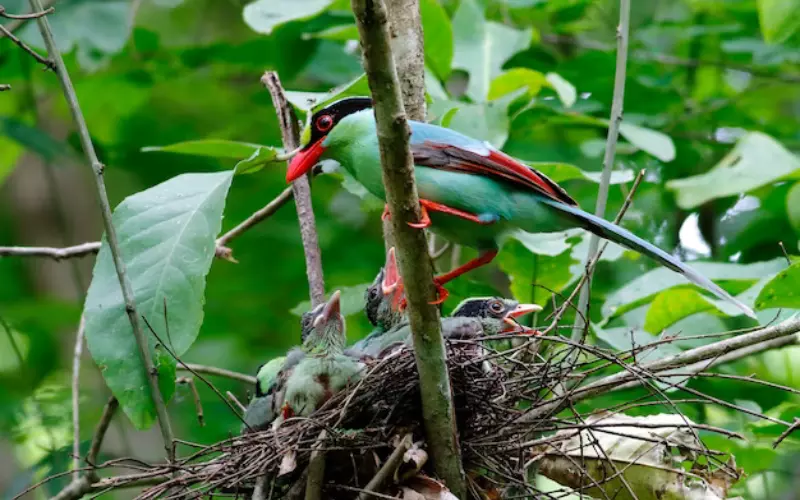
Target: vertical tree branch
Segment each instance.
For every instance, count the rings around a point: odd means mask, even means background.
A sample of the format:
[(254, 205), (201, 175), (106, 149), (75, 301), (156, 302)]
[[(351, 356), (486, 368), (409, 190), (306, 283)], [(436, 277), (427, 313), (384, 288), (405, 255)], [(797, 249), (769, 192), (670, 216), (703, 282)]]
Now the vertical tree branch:
[[(320, 251), (310, 193), (309, 175), (305, 175), (291, 183), (299, 220), (301, 236), (304, 250), (312, 307), (325, 301), (324, 281)], [(269, 90), (279, 121), (285, 151), (294, 151), (300, 143), (300, 135), (299, 124), (292, 108), (287, 100), (277, 73), (269, 71), (262, 76), (261, 82)]]
[[(151, 358), (147, 338), (141, 326), (136, 308), (133, 291), (119, 247), (116, 231), (112, 222), (112, 214), (103, 178), (104, 167), (100, 162), (95, 151), (90, 134), (65, 64), (56, 44), (47, 17), (43, 16), (36, 20), (49, 55), (56, 66), (56, 71), (69, 108), (78, 130), (82, 148), (93, 171), (106, 235), (120, 284), (126, 312), (131, 325), (148, 378), (149, 385), (154, 403), (167, 457), (173, 462), (173, 437), (166, 406), (158, 385), (158, 373)], [(32, 10), (37, 12), (44, 10), (40, 0), (29, 0)]]
[(464, 498), (466, 489), (457, 436), (444, 343), (442, 336), (438, 309), (430, 303), (436, 299), (436, 291), (432, 281), (433, 269), (424, 232), (409, 227), (407, 222), (420, 220), (419, 202), (414, 177), (413, 161), (409, 147), (410, 130), (407, 121), (389, 39), (387, 9), (381, 0), (352, 0), (352, 6), (359, 31), (364, 58), (364, 65), (373, 97), (384, 184), (398, 252), (400, 270), (406, 286), (409, 317), (416, 361), (419, 373), (425, 433), (437, 474), (457, 497)]
[[(607, 201), (611, 175), (614, 165), (616, 146), (618, 138), (620, 125), (622, 121), (628, 49), (630, 10), (630, 0), (620, 0), (620, 20), (617, 30), (617, 53), (614, 86), (610, 120), (603, 163), (603, 167), (595, 210), (595, 216), (604, 217)], [(580, 339), (587, 324), (587, 317), (590, 295), (592, 270), (587, 267), (588, 278), (581, 290), (576, 318), (576, 323), (572, 333), (572, 340)], [(592, 234), (589, 241), (589, 249), (585, 261), (587, 265), (592, 261), (598, 250), (599, 237)]]
[(79, 325), (76, 336), (73, 358), (72, 375), (72, 399), (73, 437), (73, 479), (78, 480), (80, 476), (80, 426), (79, 409), (80, 369), (84, 338), (85, 317), (81, 316)]
[(308, 476), (306, 481), (305, 500), (322, 500), (322, 490), (324, 479), (326, 466), (325, 451), (320, 449), (324, 447), (324, 444), (328, 433), (324, 430), (320, 432), (309, 460), (308, 471)]

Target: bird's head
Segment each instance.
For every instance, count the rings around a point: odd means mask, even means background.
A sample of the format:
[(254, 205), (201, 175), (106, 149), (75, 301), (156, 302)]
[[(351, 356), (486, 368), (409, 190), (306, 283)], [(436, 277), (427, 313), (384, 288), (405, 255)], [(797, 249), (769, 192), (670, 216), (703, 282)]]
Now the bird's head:
[(313, 114), (303, 132), (301, 139), (302, 144), (300, 151), (290, 160), (286, 178), (287, 182), (291, 182), (308, 172), (319, 162), (326, 148), (326, 140), (343, 118), (352, 114), (372, 107), (372, 99), (365, 97), (349, 97), (337, 101), (319, 110)]
[(387, 252), (385, 265), (381, 269), (373, 282), (368, 288), (365, 294), (366, 304), (365, 308), (368, 319), (372, 325), (387, 330), (404, 320), (406, 306), (404, 288), (399, 272), (396, 259), (395, 248), (391, 247)]
[(541, 311), (542, 307), (535, 304), (521, 304), (516, 300), (493, 297), (476, 297), (464, 300), (453, 311), (452, 317), (475, 317), (481, 319), (487, 334), (494, 334), (516, 332), (532, 333), (532, 329), (519, 324), (518, 318), (533, 312)]
[(340, 302), (340, 294), (338, 290), (333, 293), (328, 301), (318, 305), (310, 311), (303, 314), (301, 320), (303, 345), (306, 351), (327, 353), (333, 350), (342, 350), (346, 342), (345, 323), (344, 318), (341, 313)]

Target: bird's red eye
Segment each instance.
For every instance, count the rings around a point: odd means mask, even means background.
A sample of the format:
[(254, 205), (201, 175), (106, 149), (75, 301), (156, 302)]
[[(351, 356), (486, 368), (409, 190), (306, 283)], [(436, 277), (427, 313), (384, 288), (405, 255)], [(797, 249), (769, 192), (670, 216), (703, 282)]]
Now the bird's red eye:
[(326, 114), (319, 117), (316, 121), (316, 125), (317, 129), (323, 132), (326, 132), (332, 128), (333, 124), (333, 119), (331, 115)]

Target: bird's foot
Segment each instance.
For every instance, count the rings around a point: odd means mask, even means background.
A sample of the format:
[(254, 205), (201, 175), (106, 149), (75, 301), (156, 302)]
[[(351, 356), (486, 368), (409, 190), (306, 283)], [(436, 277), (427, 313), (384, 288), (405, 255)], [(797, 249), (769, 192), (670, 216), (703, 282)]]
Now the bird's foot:
[(281, 415), (284, 421), (294, 416), (294, 412), (288, 402), (285, 402), (281, 409)]
[(427, 228), (431, 223), (428, 212), (433, 211), (447, 214), (473, 222), (482, 225), (489, 225), (498, 222), (500, 219), (499, 215), (487, 212), (476, 215), (468, 212), (450, 207), (449, 206), (424, 199), (420, 199), (421, 215), (421, 220), (417, 223), (409, 223), (410, 226), (416, 228)]
[(391, 215), (388, 204), (385, 204), (381, 217), (382, 220), (386, 220), (391, 219)]
[(408, 222), (409, 226), (416, 229), (423, 229), (428, 227), (431, 225), (431, 221), (428, 212), (425, 200), (420, 200), (420, 209), (421, 217), (420, 221), (416, 223), (412, 222)]
[(436, 300), (429, 303), (433, 305), (437, 305), (441, 304), (448, 298), (449, 294), (448, 290), (444, 288), (443, 284), (440, 281), (438, 277), (434, 277), (433, 282), (436, 288), (436, 292), (437, 296)]

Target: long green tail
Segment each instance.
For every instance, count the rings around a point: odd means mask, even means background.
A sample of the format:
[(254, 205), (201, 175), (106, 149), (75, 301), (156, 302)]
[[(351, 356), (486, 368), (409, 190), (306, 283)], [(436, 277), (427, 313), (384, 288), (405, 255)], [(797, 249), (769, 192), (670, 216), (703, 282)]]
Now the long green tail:
[(684, 276), (691, 282), (712, 293), (716, 296), (733, 304), (753, 319), (757, 319), (752, 309), (739, 301), (710, 280), (676, 258), (650, 243), (638, 237), (624, 228), (577, 208), (539, 196), (538, 201), (558, 210), (574, 221), (581, 227), (603, 238), (650, 257), (666, 267)]

